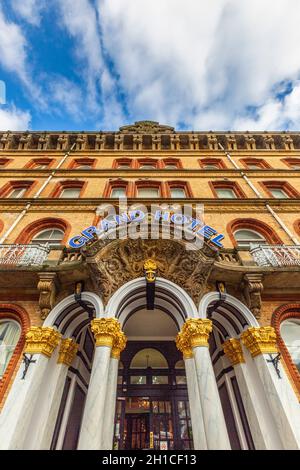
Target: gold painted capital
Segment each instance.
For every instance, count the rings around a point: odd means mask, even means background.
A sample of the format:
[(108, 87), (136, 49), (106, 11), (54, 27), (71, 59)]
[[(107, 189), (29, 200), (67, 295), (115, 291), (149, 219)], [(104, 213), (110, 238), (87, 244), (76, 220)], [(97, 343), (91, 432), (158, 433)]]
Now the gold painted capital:
[(70, 367), (78, 351), (79, 346), (73, 339), (69, 338), (66, 339), (63, 339), (60, 346), (59, 355), (57, 363), (59, 364), (63, 364)]
[(277, 353), (278, 351), (276, 340), (276, 333), (273, 327), (267, 326), (269, 327), (251, 327), (242, 333), (241, 338), (242, 342), (248, 348), (253, 358), (261, 354), (266, 354)]
[(145, 261), (144, 265), (144, 269), (147, 282), (155, 282), (156, 277), (157, 265), (154, 260), (150, 259), (149, 259)]
[(245, 363), (244, 354), (243, 356), (242, 346), (239, 340), (234, 338), (233, 338), (226, 340), (223, 344), (223, 349), (225, 354), (233, 366), (238, 364)]
[(188, 359), (193, 358), (193, 353), (191, 345), (188, 337), (182, 332), (179, 332), (176, 338), (176, 344), (177, 348), (181, 353), (182, 351), (183, 357), (184, 359)]
[(114, 318), (98, 318), (91, 321), (91, 329), (94, 335), (97, 347), (105, 346), (113, 348), (114, 343), (117, 336), (121, 331), (121, 326), (119, 322)]
[(212, 331), (212, 321), (208, 319), (188, 319), (184, 324), (182, 328), (182, 332), (188, 339), (192, 348), (195, 347), (208, 347), (209, 336)]
[(59, 332), (50, 327), (31, 327), (28, 331), (26, 335), (26, 339), (25, 348), (24, 352), (30, 354), (42, 354), (50, 358), (54, 350), (59, 343), (61, 336)]
[(127, 339), (125, 335), (121, 330), (120, 332), (116, 334), (115, 340), (112, 348), (111, 357), (119, 360), (121, 352), (125, 349), (127, 341)]

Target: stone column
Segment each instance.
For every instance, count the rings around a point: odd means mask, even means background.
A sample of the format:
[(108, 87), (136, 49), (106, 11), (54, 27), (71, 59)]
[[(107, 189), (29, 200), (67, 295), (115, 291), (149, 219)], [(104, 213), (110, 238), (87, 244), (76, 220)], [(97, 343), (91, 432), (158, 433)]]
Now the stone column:
[(96, 343), (96, 347), (88, 391), (79, 439), (78, 449), (91, 450), (100, 450), (102, 442), (103, 432), (107, 432), (105, 420), (106, 398), (106, 394), (110, 369), (110, 363), (111, 351), (117, 336), (121, 331), (120, 323), (115, 318), (101, 318), (99, 319), (94, 319), (91, 324), (91, 329), (94, 334)]
[(41, 385), (47, 381), (47, 374), (48, 364), (54, 350), (58, 344), (61, 336), (57, 331), (49, 327), (31, 327), (26, 335), (26, 342), (25, 349), (26, 357), (31, 360), (24, 379), (24, 363), (22, 363), (15, 379), (11, 390), (6, 401), (0, 417), (0, 449), (5, 450), (20, 450), (24, 449), (24, 442), (26, 438), (31, 431), (31, 421), (35, 413), (39, 414), (39, 400)]
[(61, 341), (57, 362), (54, 366), (48, 379), (43, 385), (41, 389), (39, 404), (39, 410), (35, 420), (32, 424), (28, 444), (26, 443), (26, 449), (41, 450), (49, 450), (51, 445), (52, 438), (61, 401), (66, 379), (69, 367), (70, 367), (77, 353), (79, 346), (73, 339), (68, 338)]
[(248, 359), (248, 364), (246, 363), (241, 342), (235, 338), (231, 338), (224, 342), (223, 349), (225, 354), (233, 366), (246, 414), (256, 450), (261, 450), (282, 449), (282, 444), (276, 429), (275, 423), (267, 402), (264, 398), (264, 395), (259, 378), (256, 379)]
[(120, 357), (121, 352), (125, 349), (126, 345), (126, 337), (123, 332), (119, 332), (115, 338), (115, 342), (112, 349), (110, 363), (110, 371), (108, 379), (106, 395), (106, 402), (104, 419), (105, 425), (105, 431), (102, 436), (101, 445), (101, 449), (106, 450), (112, 450), (113, 446), (114, 428), (116, 407), (117, 391), (118, 369)]
[(188, 340), (182, 331), (176, 338), (176, 347), (183, 353), (183, 357), (185, 364), (185, 369), (186, 375), (190, 410), (193, 435), (194, 450), (207, 450), (207, 443), (203, 418), (203, 414), (201, 404), (196, 371), (194, 359), (192, 350)]
[(196, 369), (200, 397), (208, 449), (212, 450), (231, 449), (217, 385), (214, 372), (208, 347), (208, 339), (212, 329), (212, 322), (208, 319), (188, 319), (185, 323), (181, 331), (185, 335), (191, 346), (193, 351)]
[(259, 376), (267, 399), (273, 416), (276, 427), (284, 449), (300, 449), (300, 412), (299, 403), (283, 368), (278, 361), (278, 373), (276, 372), (275, 363), (267, 362), (276, 357), (278, 353), (275, 330), (271, 327), (263, 327), (257, 328), (251, 327), (241, 334), (242, 342), (250, 352), (254, 362), (257, 373)]

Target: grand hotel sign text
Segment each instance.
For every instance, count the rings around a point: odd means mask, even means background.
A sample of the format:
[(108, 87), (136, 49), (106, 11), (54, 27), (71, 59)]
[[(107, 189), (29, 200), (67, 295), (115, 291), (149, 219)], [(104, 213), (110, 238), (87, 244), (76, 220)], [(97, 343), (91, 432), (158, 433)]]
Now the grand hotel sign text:
[(192, 216), (195, 212), (191, 206), (184, 205), (176, 210), (168, 209), (158, 206), (151, 206), (151, 211), (144, 209), (120, 210), (119, 214), (115, 214), (115, 207), (111, 206), (103, 208), (99, 207), (97, 213), (107, 213), (106, 217), (102, 217), (97, 226), (91, 226), (83, 230), (80, 234), (75, 236), (69, 240), (70, 247), (79, 249), (96, 238), (108, 238), (112, 239), (119, 238), (123, 239), (128, 238), (148, 238), (152, 239), (165, 238), (163, 239), (174, 238), (176, 239), (183, 238), (191, 242), (188, 249), (200, 249), (203, 245), (204, 240), (216, 248), (223, 248), (221, 241), (225, 238), (212, 227), (203, 223), (203, 205), (197, 205), (196, 210), (197, 217)]

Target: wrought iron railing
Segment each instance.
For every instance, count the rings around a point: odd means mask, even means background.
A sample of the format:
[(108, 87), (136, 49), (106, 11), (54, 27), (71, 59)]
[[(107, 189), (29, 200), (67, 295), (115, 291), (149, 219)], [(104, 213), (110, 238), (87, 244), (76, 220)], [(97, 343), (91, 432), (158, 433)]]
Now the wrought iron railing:
[(290, 266), (300, 266), (300, 245), (289, 246), (287, 245), (254, 245), (250, 244), (250, 250), (251, 254), (255, 262), (260, 266), (271, 266), (275, 267)]
[(31, 245), (0, 245), (0, 266), (38, 266), (43, 264), (46, 260), (48, 256), (50, 249), (48, 245), (38, 245), (33, 244)]

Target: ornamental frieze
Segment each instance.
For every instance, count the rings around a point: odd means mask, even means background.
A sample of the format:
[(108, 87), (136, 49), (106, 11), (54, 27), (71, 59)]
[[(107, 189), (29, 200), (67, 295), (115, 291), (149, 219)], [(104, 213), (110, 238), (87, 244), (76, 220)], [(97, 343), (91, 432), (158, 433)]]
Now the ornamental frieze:
[(205, 244), (201, 250), (187, 250), (184, 243), (173, 240), (153, 240), (133, 239), (119, 240), (100, 240), (85, 249), (86, 259), (96, 286), (100, 290), (105, 303), (122, 285), (134, 279), (144, 276), (144, 264), (146, 259), (153, 259), (157, 266), (157, 276), (165, 278), (175, 283), (187, 291), (197, 304), (200, 299), (204, 290), (217, 253)]

